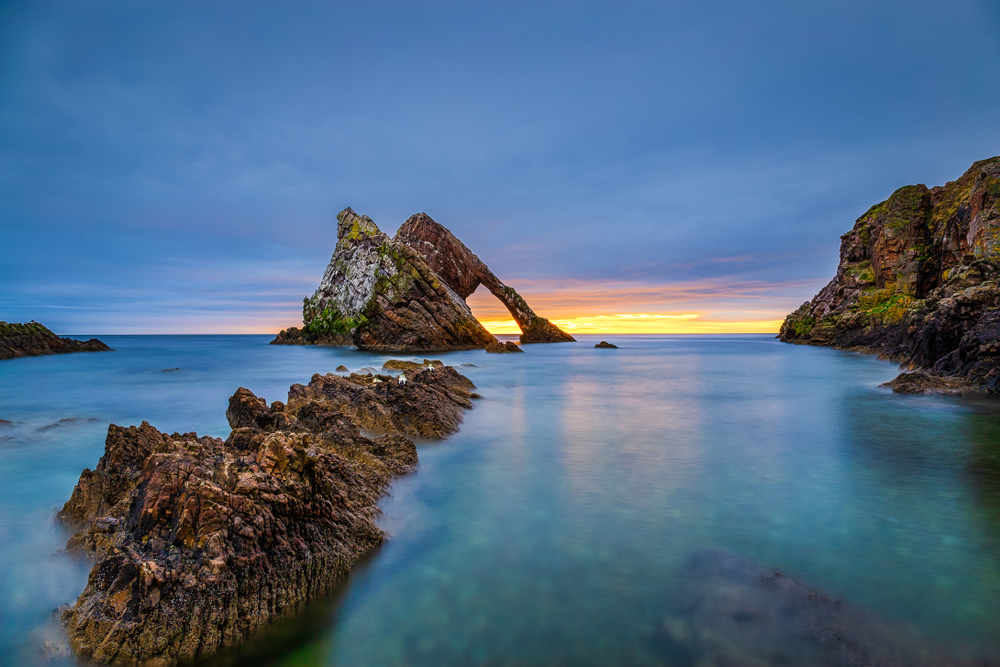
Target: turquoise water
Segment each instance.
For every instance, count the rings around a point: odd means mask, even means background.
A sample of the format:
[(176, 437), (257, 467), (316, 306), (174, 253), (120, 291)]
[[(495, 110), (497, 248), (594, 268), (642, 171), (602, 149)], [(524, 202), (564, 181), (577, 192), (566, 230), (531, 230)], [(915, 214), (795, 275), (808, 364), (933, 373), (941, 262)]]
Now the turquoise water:
[[(382, 524), (392, 537), (375, 557), (358, 568), (340, 594), (269, 644), (276, 664), (409, 665), (695, 664), (698, 655), (678, 654), (662, 641), (662, 627), (677, 615), (678, 579), (696, 554), (721, 550), (798, 579), (884, 622), (961, 655), (1000, 655), (1000, 405), (994, 402), (892, 394), (878, 385), (896, 374), (896, 366), (870, 357), (832, 350), (781, 344), (768, 336), (615, 336), (619, 350), (595, 350), (590, 336), (576, 344), (526, 346), (524, 355), (488, 355), (479, 350), (435, 355), (457, 366), (478, 385), (483, 398), (467, 415), (462, 430), (444, 442), (420, 443), (418, 472), (398, 480), (384, 503)], [(97, 463), (108, 422), (131, 425), (145, 419), (163, 431), (191, 431), (225, 437), (227, 398), (241, 385), (269, 400), (284, 399), (288, 386), (337, 367), (379, 366), (388, 357), (344, 349), (268, 346), (261, 336), (108, 336), (115, 351), (0, 362), (0, 418), (24, 423), (0, 431), (0, 663), (32, 663), (54, 607), (72, 601), (85, 584), (87, 566), (54, 554), (66, 539), (50, 522), (84, 468)], [(67, 417), (85, 420), (38, 431)]]

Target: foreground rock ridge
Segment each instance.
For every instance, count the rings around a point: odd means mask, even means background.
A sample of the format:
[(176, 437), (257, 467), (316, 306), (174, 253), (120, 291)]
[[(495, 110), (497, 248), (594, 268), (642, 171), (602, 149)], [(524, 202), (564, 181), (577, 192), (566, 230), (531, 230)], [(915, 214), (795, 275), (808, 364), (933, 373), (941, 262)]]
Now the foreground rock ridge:
[(36, 322), (22, 323), (14, 323), (0, 322), (0, 360), (33, 356), (79, 352), (113, 351), (105, 343), (95, 338), (84, 341), (59, 337), (44, 326)]
[(957, 180), (931, 189), (923, 185), (902, 186), (887, 200), (869, 209), (842, 238), (837, 276), (812, 299), (786, 317), (778, 337), (787, 342), (830, 346), (880, 354), (899, 362), (908, 370), (891, 383), (895, 391), (906, 393), (928, 392), (1000, 394), (1000, 189), (1000, 156), (979, 161)]
[(456, 431), (475, 394), (473, 383), (450, 367), (404, 371), (405, 375), (314, 375), (309, 384), (290, 387), (287, 404), (266, 402), (243, 387), (231, 397), (226, 415), (232, 430), (226, 441), (192, 433), (167, 435), (144, 422), (138, 427), (109, 426), (104, 454), (93, 471), (85, 470), (57, 519), (75, 531), (66, 548), (95, 560), (85, 591), (63, 615), (71, 648), (78, 657), (97, 663), (129, 665), (171, 665), (200, 659), (239, 644), (268, 623), (301, 610), (308, 600), (324, 593), (344, 577), (353, 563), (377, 549), (385, 536), (374, 522), (379, 510), (376, 504), (394, 476), (412, 471), (418, 456), (410, 437), (439, 438)]
[(303, 329), (293, 328), (280, 332), (272, 344), (352, 344), (364, 350), (384, 352), (419, 352), (485, 348), (498, 345), (498, 340), (481, 325), (465, 301), (482, 283), (507, 307), (522, 331), (522, 343), (574, 341), (572, 337), (532, 310), (517, 292), (500, 281), (489, 268), (448, 230), (423, 213), (410, 217), (392, 240), (380, 231), (371, 219), (348, 208), (338, 214), (338, 243), (316, 293), (303, 302)]

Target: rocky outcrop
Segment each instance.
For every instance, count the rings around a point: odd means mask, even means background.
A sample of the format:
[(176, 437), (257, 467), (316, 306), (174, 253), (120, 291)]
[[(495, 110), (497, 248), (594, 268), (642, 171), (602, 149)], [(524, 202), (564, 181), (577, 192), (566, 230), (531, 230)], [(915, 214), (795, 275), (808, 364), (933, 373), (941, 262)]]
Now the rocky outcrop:
[(488, 353), (523, 353), (523, 349), (517, 344), (512, 341), (499, 342), (487, 346), (486, 351)]
[(42, 325), (34, 322), (24, 324), (0, 322), (0, 360), (33, 356), (79, 352), (113, 351), (109, 346), (95, 338), (84, 341), (59, 337)]
[(395, 238), (420, 253), (434, 272), (464, 300), (482, 285), (504, 304), (522, 332), (520, 339), (522, 343), (571, 342), (573, 338), (546, 319), (537, 315), (516, 291), (499, 280), (487, 266), (447, 229), (424, 213), (419, 213), (410, 217), (399, 229)]
[(571, 341), (575, 340), (546, 319), (535, 314), (515, 290), (501, 282), (480, 259), (465, 247), (452, 233), (423, 213), (412, 216), (391, 240), (366, 216), (359, 216), (349, 208), (338, 214), (338, 244), (317, 291), (303, 302), (303, 329), (291, 328), (280, 332), (271, 344), (353, 344), (363, 350), (386, 352), (414, 352), (485, 348), (498, 342), (475, 318), (465, 300), (481, 284), (486, 286), (508, 309), (522, 331), (521, 343)]
[(227, 440), (181, 433), (165, 434), (148, 425), (109, 428), (104, 455), (93, 471), (86, 470), (57, 518), (76, 531), (66, 547), (96, 560), (85, 590), (63, 617), (73, 652), (90, 662), (135, 665), (171, 665), (203, 658), (238, 644), (271, 621), (294, 613), (345, 576), (352, 564), (379, 547), (385, 535), (373, 522), (379, 511), (376, 504), (394, 476), (413, 470), (418, 454), (408, 435), (440, 438), (458, 429), (464, 410), (472, 407), (474, 385), (450, 367), (409, 372), (405, 383), (391, 376), (314, 376), (308, 385), (292, 385), (287, 404), (277, 401), (270, 404), (241, 387), (230, 400), (226, 414), (232, 428)]
[(893, 385), (897, 391), (924, 391), (1000, 393), (1000, 352), (997, 310), (1000, 304), (1000, 158), (977, 161), (959, 180), (930, 189), (923, 185), (905, 186), (859, 218), (851, 231), (841, 237), (840, 263), (835, 278), (810, 301), (785, 318), (778, 337), (787, 342), (824, 345), (877, 353), (901, 362), (906, 369), (922, 371)]
[(307, 330), (291, 327), (279, 332), (269, 344), (274, 345), (306, 345), (329, 346), (354, 346), (353, 338), (349, 333), (343, 334), (331, 334), (311, 333)]
[(619, 348), (615, 345), (606, 341), (600, 341), (599, 343), (595, 344), (594, 348), (601, 349), (617, 349)]
[(333, 335), (350, 335), (355, 345), (363, 350), (384, 352), (395, 351), (431, 351), (482, 348), (496, 340), (476, 319), (467, 305), (427, 264), (420, 255), (408, 246), (384, 235), (367, 216), (359, 216), (348, 207), (338, 215), (338, 244), (316, 293), (304, 301), (303, 318), (306, 329), (314, 333)]

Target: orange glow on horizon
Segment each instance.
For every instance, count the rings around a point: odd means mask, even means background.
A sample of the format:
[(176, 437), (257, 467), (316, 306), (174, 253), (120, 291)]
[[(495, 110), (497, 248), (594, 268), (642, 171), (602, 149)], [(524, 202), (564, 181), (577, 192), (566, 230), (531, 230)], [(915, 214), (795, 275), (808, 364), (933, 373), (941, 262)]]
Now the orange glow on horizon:
[[(622, 314), (574, 317), (550, 320), (556, 325), (570, 334), (699, 334), (722, 333), (777, 333), (783, 320), (736, 321), (704, 320), (700, 314), (673, 314), (627, 313)], [(519, 334), (520, 330), (512, 319), (504, 320), (480, 320), (484, 327), (493, 334)]]

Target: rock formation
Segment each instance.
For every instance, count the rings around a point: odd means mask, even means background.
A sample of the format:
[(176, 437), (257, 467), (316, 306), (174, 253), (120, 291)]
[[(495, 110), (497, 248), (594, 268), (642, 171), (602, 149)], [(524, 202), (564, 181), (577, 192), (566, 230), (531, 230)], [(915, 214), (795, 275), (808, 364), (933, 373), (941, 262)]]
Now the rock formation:
[(377, 548), (385, 536), (375, 524), (378, 502), (394, 476), (411, 471), (418, 457), (409, 435), (437, 439), (457, 430), (465, 409), (471, 408), (474, 385), (450, 367), (408, 372), (406, 384), (390, 376), (314, 376), (308, 385), (292, 385), (287, 405), (277, 401), (270, 405), (242, 387), (231, 397), (226, 416), (233, 430), (226, 441), (191, 433), (166, 435), (144, 422), (139, 428), (110, 425), (104, 454), (94, 470), (85, 470), (57, 519), (76, 531), (66, 546), (95, 560), (85, 591), (63, 617), (72, 650), (82, 659), (98, 663), (163, 666), (200, 659), (236, 645), (273, 620), (294, 613), (343, 578), (354, 563)]
[(0, 360), (32, 356), (78, 352), (113, 351), (106, 344), (95, 338), (84, 341), (58, 337), (43, 325), (33, 322), (23, 324), (0, 322)]
[(606, 341), (601, 341), (593, 347), (601, 349), (617, 349), (619, 348), (615, 345)]
[(1000, 285), (1000, 157), (977, 162), (960, 178), (941, 187), (905, 186), (858, 218), (852, 230), (841, 237), (840, 263), (835, 278), (811, 300), (786, 317), (779, 334), (782, 341), (839, 347), (882, 354), (917, 372), (899, 380), (895, 389), (904, 392), (925, 391), (1000, 393)]
[(343, 334), (331, 333), (312, 333), (306, 330), (293, 327), (280, 331), (276, 338), (268, 343), (274, 345), (306, 345), (329, 346), (354, 346), (354, 341), (350, 333)]
[(482, 283), (504, 303), (522, 330), (522, 343), (573, 341), (572, 337), (532, 311), (516, 291), (502, 283), (477, 256), (473, 254), (451, 232), (422, 213), (411, 217), (400, 229), (395, 238), (389, 240), (368, 217), (358, 215), (349, 208), (338, 214), (338, 244), (317, 291), (303, 302), (303, 330), (293, 328), (280, 332), (272, 344), (353, 344), (364, 350), (387, 352), (436, 351), (485, 348), (498, 342), (475, 318), (465, 300)]
[(896, 667), (979, 666), (996, 664), (996, 655), (983, 655), (975, 647), (942, 648), (914, 628), (880, 618), (865, 609), (845, 603), (750, 560), (730, 553), (712, 550), (696, 553), (677, 575), (668, 603), (672, 609), (654, 638), (653, 645), (660, 646), (668, 664), (689, 665), (752, 665), (761, 667), (805, 665), (812, 667)]
[(485, 286), (508, 310), (522, 332), (520, 339), (522, 343), (570, 342), (575, 340), (546, 319), (535, 314), (520, 295), (497, 278), (487, 266), (447, 229), (424, 213), (419, 213), (410, 217), (399, 229), (395, 238), (420, 253), (431, 267), (464, 301), (481, 285)]

